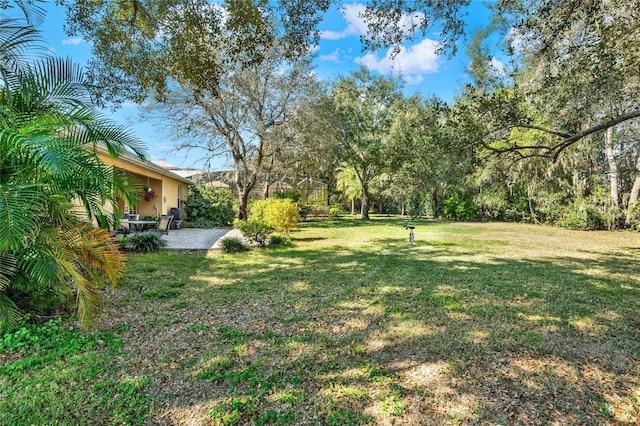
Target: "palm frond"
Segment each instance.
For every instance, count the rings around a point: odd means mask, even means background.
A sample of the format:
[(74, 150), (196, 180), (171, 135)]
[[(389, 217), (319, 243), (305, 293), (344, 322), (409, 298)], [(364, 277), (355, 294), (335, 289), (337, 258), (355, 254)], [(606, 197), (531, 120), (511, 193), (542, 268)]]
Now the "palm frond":
[[(35, 3), (45, 3), (46, 0), (13, 0), (14, 7), (20, 9), (25, 19), (29, 24), (33, 24), (38, 25), (43, 23), (46, 19), (47, 15), (46, 10), (42, 7)], [(11, 7), (11, 3), (9, 3), (9, 7)]]
[(11, 299), (1, 292), (0, 293), (0, 334), (11, 331), (16, 329), (20, 326), (22, 315), (20, 311), (16, 305)]
[(76, 254), (73, 249), (65, 246), (66, 255), (59, 256), (57, 260), (60, 268), (69, 278), (70, 282), (76, 295), (76, 307), (79, 321), (84, 328), (88, 328), (101, 314), (103, 304), (101, 295), (103, 287), (100, 282), (93, 281), (87, 277), (83, 272), (80, 263), (68, 260), (74, 258)]
[(71, 116), (74, 121), (75, 130), (68, 135), (78, 144), (86, 144), (95, 147), (99, 144), (103, 144), (106, 148), (110, 156), (117, 157), (126, 152), (125, 148), (129, 148), (137, 155), (139, 159), (144, 160), (146, 153), (146, 146), (133, 132), (126, 127), (115, 123), (107, 118), (91, 109), (84, 108), (75, 110)]
[(39, 185), (25, 185), (17, 186), (2, 184), (0, 182), (0, 252), (12, 252), (17, 250), (24, 246), (24, 239), (31, 235), (33, 235), (40, 225), (37, 220), (38, 216), (33, 213), (41, 211), (43, 206), (42, 193), (39, 189)]
[(17, 269), (17, 265), (15, 257), (10, 253), (6, 252), (4, 253), (0, 252), (0, 292), (3, 292), (8, 286), (12, 277), (16, 273)]
[(26, 63), (25, 58), (28, 51), (42, 43), (41, 47), (44, 49), (44, 39), (36, 28), (30, 25), (25, 25), (23, 21), (17, 19), (7, 18), (2, 18), (0, 21), (0, 74), (3, 77), (5, 86), (7, 83), (7, 79), (12, 74), (18, 72)]
[(84, 78), (84, 73), (81, 66), (73, 62), (71, 58), (48, 57), (43, 60), (35, 62), (26, 74), (25, 80), (38, 86), (38, 92), (41, 96), (42, 107), (59, 109), (74, 108), (82, 107), (91, 103), (90, 94), (87, 83)]
[(109, 281), (112, 288), (124, 271), (126, 258), (108, 232), (85, 223), (79, 223), (78, 225), (63, 232), (62, 237), (66, 242), (64, 249), (66, 261), (59, 262), (59, 266), (70, 278), (76, 293), (76, 298), (78, 314), (81, 324), (87, 328), (98, 316), (101, 312), (102, 305), (101, 294), (105, 281)]

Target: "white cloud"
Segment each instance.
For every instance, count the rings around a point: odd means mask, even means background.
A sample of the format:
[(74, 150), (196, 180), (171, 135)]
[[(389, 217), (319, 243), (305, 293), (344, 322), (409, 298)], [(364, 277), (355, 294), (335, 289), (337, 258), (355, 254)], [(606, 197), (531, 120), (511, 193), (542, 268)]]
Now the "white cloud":
[(320, 60), (328, 62), (340, 63), (341, 61), (341, 52), (340, 48), (336, 48), (331, 54), (325, 55), (320, 55), (319, 58)]
[(422, 75), (406, 75), (402, 77), (406, 84), (411, 85), (417, 85), (423, 82), (424, 79)]
[(525, 54), (540, 51), (540, 40), (531, 33), (523, 33), (522, 30), (516, 27), (511, 27), (506, 36), (506, 41), (516, 54)]
[[(344, 4), (341, 9), (344, 18), (347, 23), (347, 27), (340, 31), (334, 31), (328, 30), (319, 32), (322, 39), (337, 40), (351, 36), (359, 36), (368, 34), (368, 24), (363, 20), (362, 16), (366, 10), (366, 5), (358, 3)], [(404, 14), (401, 24), (402, 31), (406, 34), (412, 31), (415, 26), (423, 20), (425, 14), (419, 13), (415, 13), (411, 15)]]
[(365, 5), (361, 4), (354, 3), (350, 4), (342, 5), (342, 12), (343, 16), (347, 22), (347, 27), (341, 31), (332, 31), (328, 30), (320, 32), (320, 37), (324, 39), (337, 40), (354, 35), (363, 35), (367, 33), (367, 26), (363, 19), (359, 15), (365, 11)]
[(355, 62), (372, 70), (385, 74), (392, 72), (397, 75), (401, 75), (407, 84), (419, 84), (422, 80), (422, 75), (436, 73), (439, 67), (437, 51), (438, 44), (435, 40), (426, 39), (408, 48), (402, 46), (394, 58), (392, 49), (389, 49), (384, 57), (380, 59), (377, 54), (369, 53), (364, 56), (356, 58)]
[(80, 37), (75, 37), (77, 38), (73, 38), (62, 40), (62, 44), (65, 45), (78, 45), (85, 42), (84, 38)]
[(489, 64), (491, 69), (492, 69), (494, 75), (498, 77), (502, 77), (506, 75), (506, 67), (504, 63), (497, 59), (498, 58), (493, 57), (490, 62)]

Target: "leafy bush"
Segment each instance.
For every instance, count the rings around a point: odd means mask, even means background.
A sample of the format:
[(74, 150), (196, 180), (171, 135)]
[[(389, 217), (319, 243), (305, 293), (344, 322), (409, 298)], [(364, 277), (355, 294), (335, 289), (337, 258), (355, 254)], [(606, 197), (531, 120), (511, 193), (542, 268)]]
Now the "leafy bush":
[(132, 234), (128, 237), (128, 241), (125, 246), (125, 250), (133, 252), (143, 253), (156, 252), (167, 245), (166, 241), (162, 239), (160, 234), (155, 231), (147, 231), (145, 232)]
[(342, 210), (340, 207), (336, 206), (331, 206), (329, 209), (329, 216), (334, 218), (339, 217), (342, 212)]
[(209, 227), (225, 226), (233, 222), (235, 214), (233, 206), (233, 196), (231, 190), (224, 188), (215, 188), (203, 183), (189, 187), (189, 193), (188, 198), (185, 202), (185, 206), (190, 224), (197, 223), (201, 225), (205, 224)]
[(290, 199), (292, 202), (299, 203), (302, 199), (300, 191), (293, 189), (290, 190), (275, 192), (272, 194), (272, 198), (277, 199)]
[(119, 245), (119, 246), (122, 251), (126, 251), (126, 247), (129, 242), (129, 237), (124, 235), (120, 235), (115, 238), (116, 243)]
[(563, 214), (556, 223), (559, 226), (570, 229), (577, 230), (589, 230), (606, 229), (607, 224), (605, 219), (597, 207), (587, 204), (581, 204), (583, 203), (566, 208)]
[(431, 196), (425, 192), (421, 192), (415, 191), (410, 194), (405, 202), (405, 213), (411, 218), (416, 218), (422, 216), (429, 216), (434, 214), (431, 207)]
[(625, 222), (625, 216), (624, 212), (620, 207), (616, 206), (610, 206), (602, 216), (602, 218), (608, 230), (620, 229)]
[(307, 218), (308, 215), (311, 208), (310, 206), (306, 205), (298, 204), (298, 210), (299, 218), (303, 220)]
[(443, 216), (448, 219), (456, 221), (461, 220), (471, 220), (477, 216), (477, 207), (470, 201), (461, 198), (456, 194), (443, 201), (441, 205), (441, 211)]
[(249, 250), (249, 248), (241, 238), (235, 237), (224, 238), (221, 242), (223, 251), (226, 253), (234, 253), (245, 252)]
[(269, 246), (272, 247), (292, 247), (293, 243), (291, 239), (285, 236), (274, 234), (269, 239)]
[(629, 207), (629, 211), (627, 213), (627, 220), (628, 226), (632, 229), (640, 231), (640, 203), (636, 203)]
[(491, 219), (503, 219), (509, 221), (519, 221), (522, 215), (519, 209), (514, 209), (501, 191), (494, 188), (487, 188), (475, 196), (474, 201), (478, 206), (482, 216)]
[(261, 246), (265, 246), (267, 243), (273, 231), (273, 228), (265, 223), (260, 221), (251, 219), (252, 220), (235, 220), (234, 225), (248, 240)]
[(287, 198), (280, 199), (272, 198), (263, 200), (258, 200), (252, 203), (251, 208), (250, 218), (262, 222), (267, 225), (280, 232), (288, 234), (290, 230), (297, 226), (299, 221), (298, 205)]
[(194, 220), (183, 221), (183, 227), (188, 228), (201, 228), (206, 229), (215, 228), (220, 226), (217, 222), (208, 219), (202, 218), (197, 218)]

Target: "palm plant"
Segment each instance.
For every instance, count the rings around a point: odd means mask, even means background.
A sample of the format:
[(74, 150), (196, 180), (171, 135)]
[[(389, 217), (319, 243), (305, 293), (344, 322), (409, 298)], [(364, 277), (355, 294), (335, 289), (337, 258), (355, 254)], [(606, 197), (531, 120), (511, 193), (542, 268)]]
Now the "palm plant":
[(336, 168), (336, 190), (342, 191), (347, 200), (351, 202), (351, 215), (355, 215), (355, 200), (362, 197), (362, 187), (355, 168), (347, 163), (343, 162)]
[(70, 60), (51, 57), (28, 61), (27, 53), (40, 39), (37, 29), (32, 26), (26, 15), (25, 19), (5, 18), (0, 21), (0, 330), (15, 327), (25, 311), (41, 311), (67, 304), (75, 304), (81, 324), (87, 327), (100, 311), (101, 292), (106, 282), (115, 283), (124, 266), (124, 258), (108, 232), (94, 227), (89, 222), (110, 223), (112, 209), (116, 207), (115, 193), (129, 197), (129, 189), (115, 171), (100, 161), (95, 150), (97, 144), (103, 144), (112, 156), (119, 156), (129, 147), (142, 158), (144, 146), (125, 129), (103, 118), (92, 108), (89, 88), (84, 79), (81, 69)]

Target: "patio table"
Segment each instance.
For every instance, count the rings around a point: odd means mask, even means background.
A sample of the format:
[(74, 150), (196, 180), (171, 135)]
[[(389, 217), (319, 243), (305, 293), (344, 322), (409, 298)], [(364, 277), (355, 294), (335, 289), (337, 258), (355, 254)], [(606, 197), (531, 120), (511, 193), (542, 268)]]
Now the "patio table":
[(129, 227), (131, 230), (138, 231), (143, 231), (151, 227), (150, 225), (156, 226), (157, 221), (141, 220), (129, 220)]

